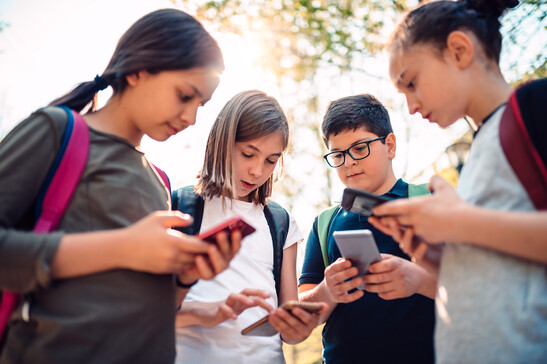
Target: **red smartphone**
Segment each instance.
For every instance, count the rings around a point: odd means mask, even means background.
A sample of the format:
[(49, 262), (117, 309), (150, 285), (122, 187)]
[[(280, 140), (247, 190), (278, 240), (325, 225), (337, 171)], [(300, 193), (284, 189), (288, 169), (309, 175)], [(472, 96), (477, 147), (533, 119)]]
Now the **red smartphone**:
[(242, 238), (254, 232), (255, 232), (255, 228), (246, 222), (239, 216), (236, 216), (222, 222), (214, 227), (207, 230), (197, 235), (199, 239), (214, 243), (216, 244), (216, 234), (222, 231), (226, 231), (230, 240), (231, 233), (238, 230), (241, 232)]

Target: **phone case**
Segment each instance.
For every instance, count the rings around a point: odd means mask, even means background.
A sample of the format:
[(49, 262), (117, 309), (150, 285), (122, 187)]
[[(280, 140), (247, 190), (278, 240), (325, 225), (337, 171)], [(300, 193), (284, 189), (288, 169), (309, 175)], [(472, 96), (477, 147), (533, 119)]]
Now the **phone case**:
[[(265, 336), (272, 336), (278, 333), (276, 329), (272, 327), (269, 321), (269, 314), (261, 319), (252, 324), (241, 331), (242, 335)], [(289, 312), (291, 312), (294, 307), (299, 307), (311, 313), (317, 312), (321, 310), (322, 306), (320, 303), (310, 302), (288, 301), (280, 306)]]
[[(367, 229), (362, 229), (358, 230), (335, 231), (333, 235), (342, 256), (350, 260), (353, 266), (357, 267), (359, 276), (365, 275), (368, 271), (369, 265), (382, 259), (371, 231)], [(364, 286), (360, 286), (359, 289), (364, 289)]]
[(366, 216), (372, 216), (372, 208), (382, 203), (389, 201), (390, 199), (383, 196), (376, 195), (370, 192), (363, 190), (353, 188), (349, 187), (346, 187), (343, 192), (341, 204), (341, 207), (346, 210)]
[(235, 216), (204, 232), (197, 235), (199, 239), (211, 242), (216, 243), (215, 235), (221, 231), (226, 231), (230, 237), (231, 232), (238, 230), (241, 231), (242, 238), (254, 232), (255, 228), (246, 222), (239, 216)]

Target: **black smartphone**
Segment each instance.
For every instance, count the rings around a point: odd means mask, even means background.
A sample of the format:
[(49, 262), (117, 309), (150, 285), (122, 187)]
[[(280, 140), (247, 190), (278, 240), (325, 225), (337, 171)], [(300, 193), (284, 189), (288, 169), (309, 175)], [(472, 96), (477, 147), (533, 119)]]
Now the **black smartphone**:
[(229, 240), (232, 232), (238, 230), (241, 232), (242, 238), (254, 232), (255, 232), (255, 228), (246, 222), (239, 216), (236, 216), (224, 221), (214, 227), (207, 230), (197, 235), (199, 239), (210, 242), (216, 244), (216, 234), (222, 231), (227, 232)]
[[(276, 329), (269, 323), (269, 315), (267, 315), (262, 318), (244, 329), (240, 332), (244, 335), (261, 336), (272, 336), (278, 333)], [(298, 307), (303, 309), (310, 313), (314, 313), (320, 311), (323, 306), (319, 303), (314, 302), (310, 302), (288, 301), (280, 306), (290, 313), (294, 307)]]
[(386, 197), (377, 195), (367, 191), (350, 187), (346, 187), (343, 192), (341, 204), (341, 207), (345, 210), (356, 213), (366, 216), (372, 216), (372, 208), (380, 204), (391, 200)]
[[(359, 276), (361, 277), (368, 273), (369, 265), (382, 259), (378, 249), (374, 238), (371, 231), (367, 229), (362, 229), (360, 230), (356, 230), (334, 231), (333, 236), (342, 256), (350, 260), (353, 266), (357, 267)], [(364, 285), (363, 285), (357, 288), (364, 289)]]

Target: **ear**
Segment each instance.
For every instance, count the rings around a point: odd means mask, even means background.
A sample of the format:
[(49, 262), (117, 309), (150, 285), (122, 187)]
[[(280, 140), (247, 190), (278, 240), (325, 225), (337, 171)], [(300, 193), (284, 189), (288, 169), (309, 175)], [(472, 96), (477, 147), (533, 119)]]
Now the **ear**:
[(133, 86), (137, 85), (139, 82), (141, 80), (150, 74), (146, 71), (139, 71), (125, 76), (127, 81), (128, 85)]
[(472, 40), (466, 32), (460, 31), (452, 31), (447, 38), (447, 46), (446, 51), (448, 55), (460, 68), (464, 68), (468, 67), (471, 63), (473, 59), (474, 55), (474, 44)]
[(390, 133), (386, 136), (385, 143), (388, 149), (388, 157), (391, 161), (395, 158), (396, 152), (396, 138), (394, 134), (395, 133)]
[(125, 76), (127, 84), (131, 86), (135, 86), (138, 82), (139, 78), (139, 73), (133, 73)]

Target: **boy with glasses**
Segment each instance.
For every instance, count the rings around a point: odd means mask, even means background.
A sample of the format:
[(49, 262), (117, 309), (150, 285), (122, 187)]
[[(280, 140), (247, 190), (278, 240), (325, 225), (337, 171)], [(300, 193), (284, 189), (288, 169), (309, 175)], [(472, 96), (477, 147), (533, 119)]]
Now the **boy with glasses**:
[[(436, 278), (423, 268), (409, 261), (408, 257), (391, 237), (375, 229), (368, 221), (367, 217), (340, 209), (339, 205), (322, 213), (329, 213), (326, 223), (321, 214), (316, 218), (308, 238), (302, 272), (299, 281), (299, 298), (304, 301), (327, 302), (329, 309), (321, 315), (321, 322), (326, 322), (323, 331), (323, 360), (325, 364), (358, 362), (375, 363), (399, 363), (406, 362), (433, 363), (434, 296), (436, 289)], [(341, 98), (330, 103), (322, 124), (323, 139), (330, 152), (323, 156), (328, 165), (335, 169), (341, 181), (345, 186), (364, 190), (391, 198), (401, 198), (408, 197), (409, 184), (396, 177), (391, 166), (396, 153), (396, 139), (393, 133), (388, 112), (380, 102), (371, 95), (364, 94)], [(336, 230), (371, 229), (383, 259), (371, 265), (368, 274), (358, 278), (356, 269), (349, 260), (342, 258), (332, 234)], [(328, 231), (325, 237), (326, 251), (322, 254), (321, 230)], [(365, 283), (364, 291), (356, 288)]]

